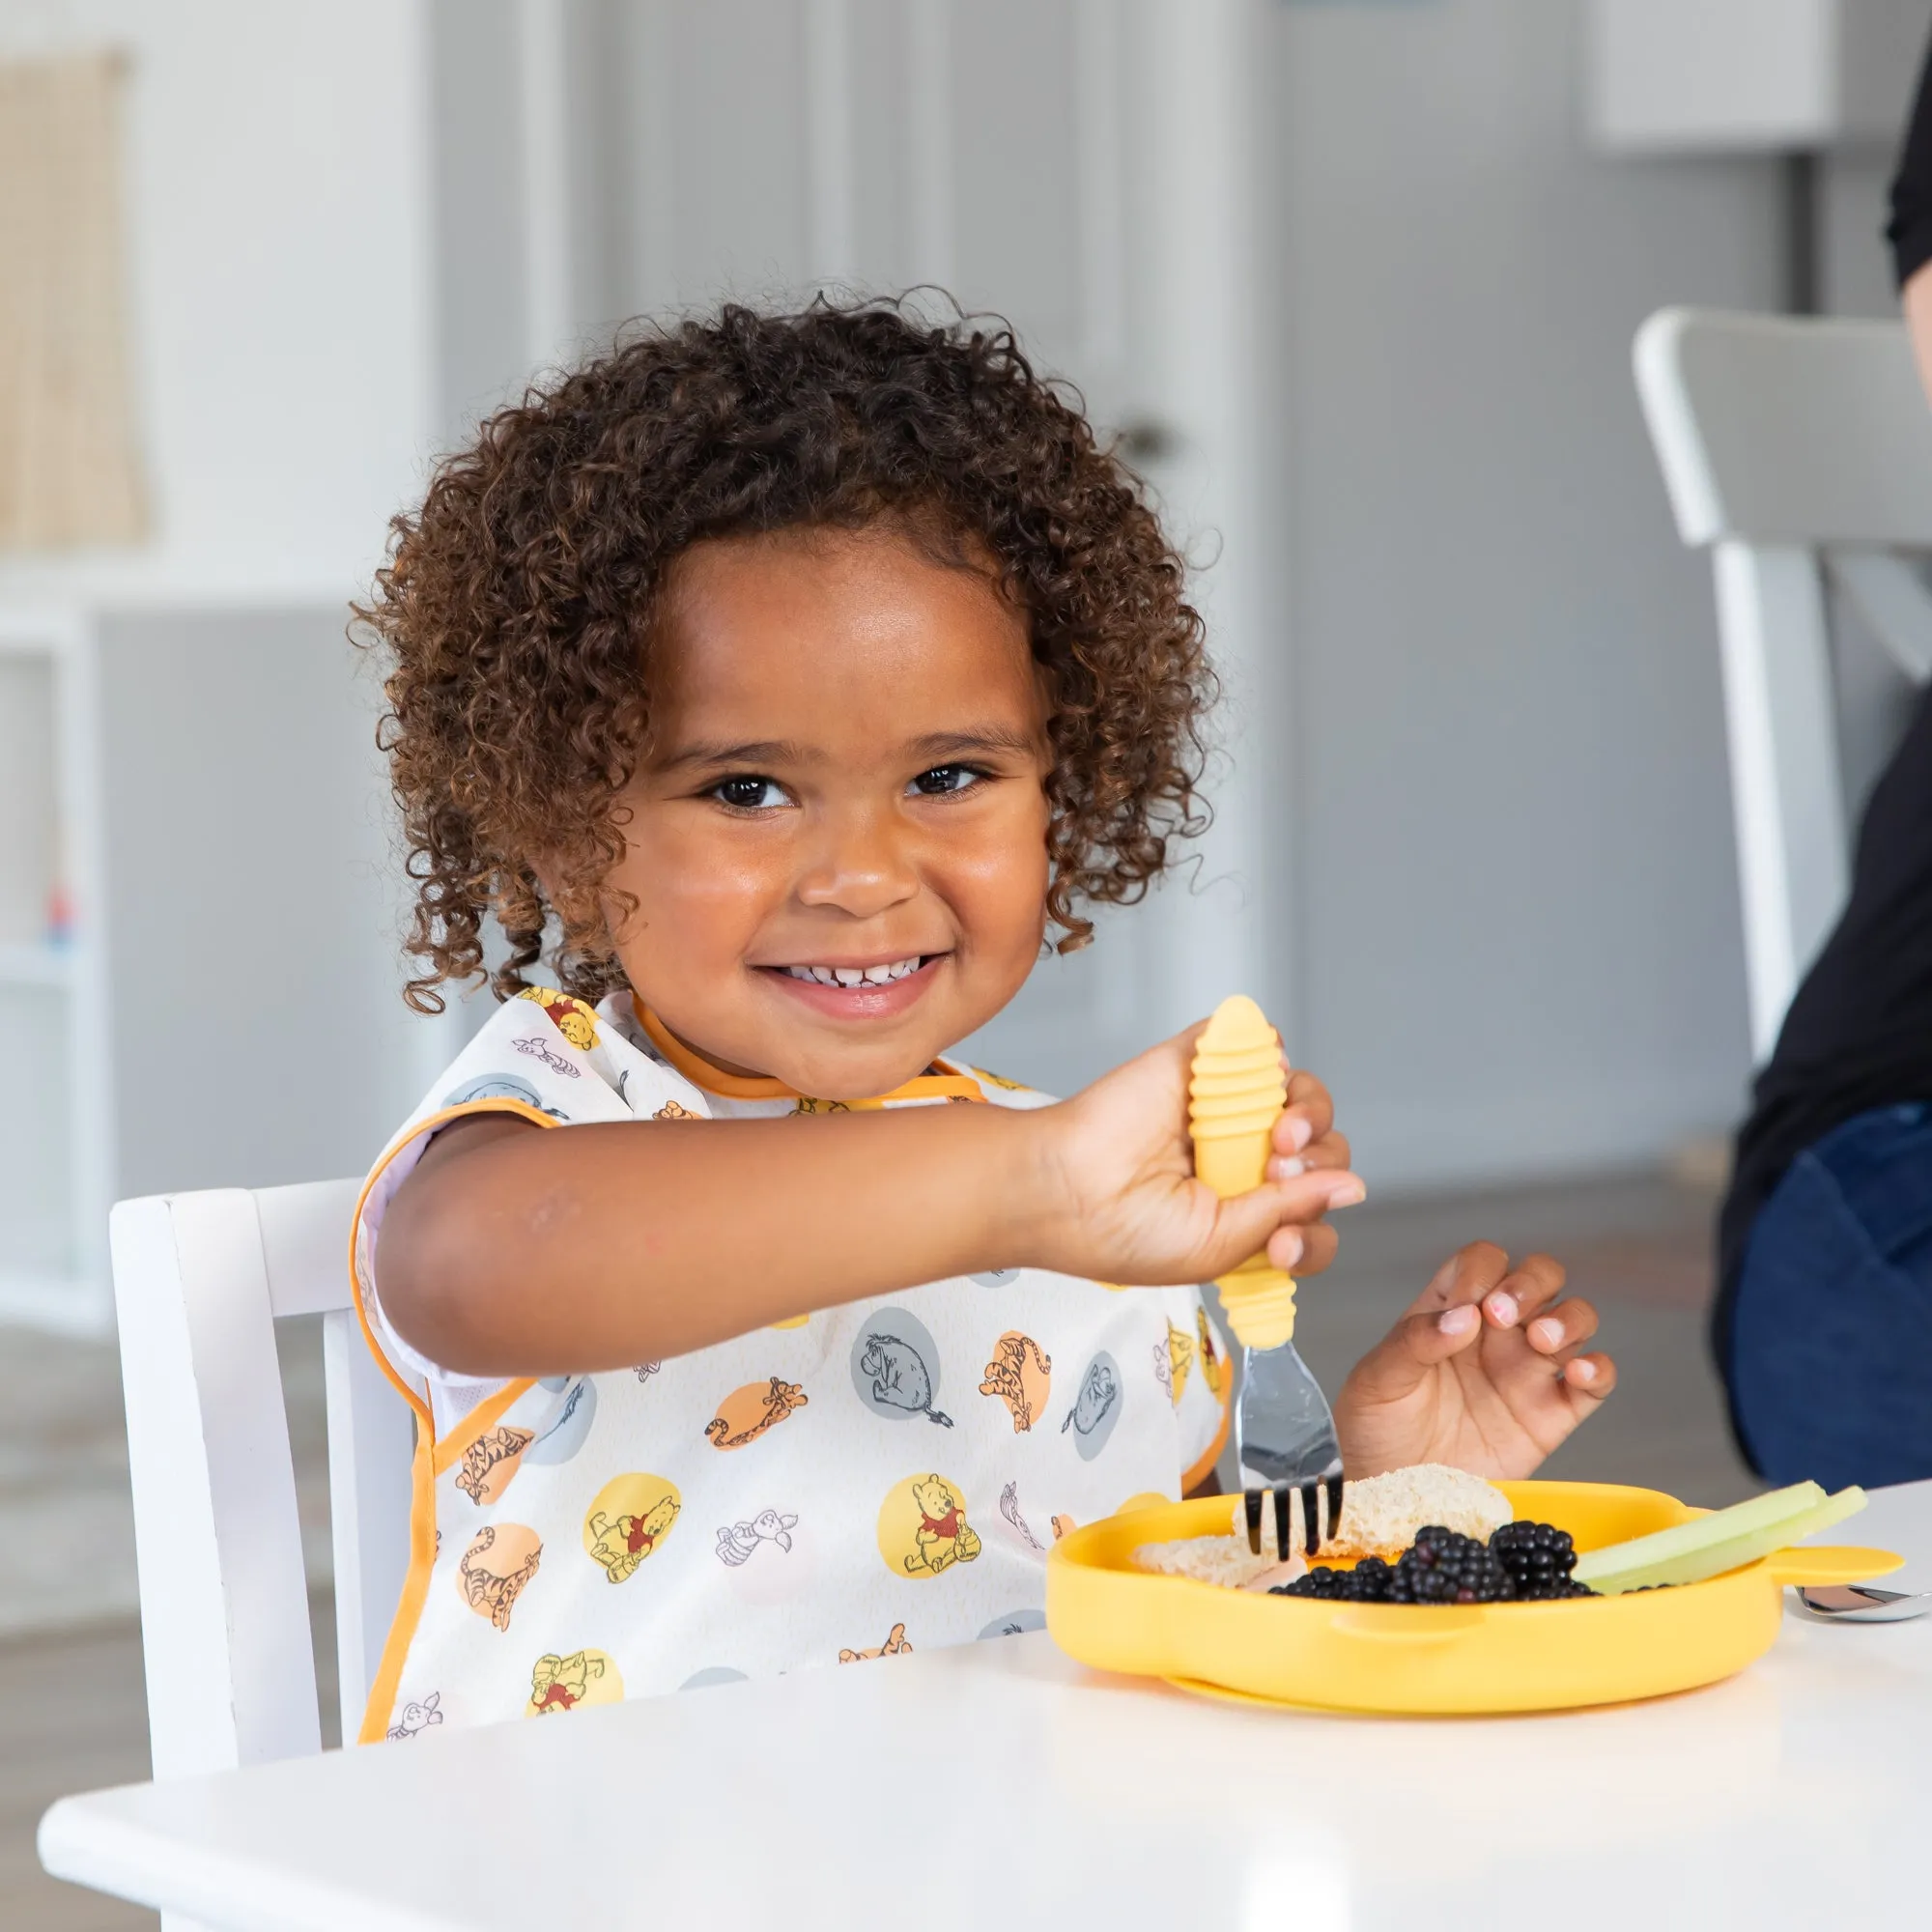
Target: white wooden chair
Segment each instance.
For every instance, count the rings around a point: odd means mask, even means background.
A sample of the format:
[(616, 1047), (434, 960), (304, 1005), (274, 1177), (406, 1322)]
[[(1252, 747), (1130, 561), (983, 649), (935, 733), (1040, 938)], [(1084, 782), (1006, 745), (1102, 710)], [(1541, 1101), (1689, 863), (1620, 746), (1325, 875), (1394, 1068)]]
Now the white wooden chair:
[(320, 1750), (318, 1697), (289, 1432), (272, 1328), (277, 1318), (324, 1315), (332, 1549), (343, 1737), (354, 1739), (408, 1564), (412, 1414), (376, 1365), (358, 1330), (347, 1276), (348, 1237), (358, 1183), (338, 1181), (258, 1190), (218, 1190), (122, 1201), (110, 1215), (110, 1243), (126, 1404), (154, 1776), (162, 1779)]
[(1792, 996), (1848, 895), (1850, 847), (1833, 690), (1826, 585), (1835, 585), (1916, 682), (1932, 678), (1932, 604), (1906, 552), (1932, 552), (1932, 422), (1902, 325), (1664, 309), (1647, 320), (1634, 340), (1636, 383), (1683, 542), (1713, 553), (1754, 1054), (1768, 1058)]

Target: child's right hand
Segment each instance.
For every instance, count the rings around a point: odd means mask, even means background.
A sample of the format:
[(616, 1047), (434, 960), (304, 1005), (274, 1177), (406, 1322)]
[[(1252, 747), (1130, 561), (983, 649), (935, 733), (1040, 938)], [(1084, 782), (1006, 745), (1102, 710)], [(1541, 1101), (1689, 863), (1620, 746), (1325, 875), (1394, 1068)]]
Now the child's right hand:
[(1266, 1180), (1248, 1195), (1223, 1201), (1195, 1177), (1188, 1124), (1188, 1087), (1194, 1048), (1202, 1028), (1196, 1026), (1121, 1066), (1073, 1097), (1037, 1115), (1051, 1200), (1059, 1206), (1037, 1232), (1038, 1260), (1061, 1271), (1130, 1285), (1174, 1285), (1211, 1281), (1264, 1249), (1274, 1264), (1306, 1276), (1329, 1264), (1338, 1236), (1321, 1219), (1328, 1209), (1360, 1202), (1366, 1189), (1349, 1168), (1349, 1142), (1333, 1128), (1333, 1105), (1324, 1084), (1307, 1071), (1290, 1071), (1287, 1109), (1276, 1124)]

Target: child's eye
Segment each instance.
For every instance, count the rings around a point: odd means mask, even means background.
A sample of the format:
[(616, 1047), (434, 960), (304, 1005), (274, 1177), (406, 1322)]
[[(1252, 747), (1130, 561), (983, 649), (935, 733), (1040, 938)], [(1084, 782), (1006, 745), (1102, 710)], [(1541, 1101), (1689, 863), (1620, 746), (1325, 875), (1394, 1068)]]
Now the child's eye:
[(708, 795), (734, 809), (744, 810), (768, 810), (788, 802), (785, 792), (776, 781), (758, 776), (738, 776), (724, 780), (712, 787)]
[(939, 796), (962, 791), (980, 781), (986, 774), (977, 768), (965, 765), (952, 764), (935, 767), (913, 779), (911, 788), (925, 796)]

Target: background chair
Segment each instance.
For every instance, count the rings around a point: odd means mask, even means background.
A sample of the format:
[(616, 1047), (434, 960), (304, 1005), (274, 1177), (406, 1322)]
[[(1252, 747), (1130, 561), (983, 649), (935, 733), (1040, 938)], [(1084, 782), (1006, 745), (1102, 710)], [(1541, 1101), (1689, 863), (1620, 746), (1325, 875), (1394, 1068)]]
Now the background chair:
[(1797, 984), (1834, 923), (1848, 894), (1850, 847), (1833, 690), (1826, 585), (1835, 585), (1916, 683), (1932, 678), (1932, 602), (1905, 552), (1932, 550), (1932, 421), (1902, 326), (1663, 309), (1647, 320), (1634, 340), (1637, 389), (1684, 543), (1713, 553), (1754, 1057), (1768, 1058)]
[(324, 1315), (330, 1511), (343, 1737), (354, 1739), (408, 1564), (412, 1416), (367, 1350), (352, 1304), (346, 1259), (357, 1182), (338, 1181), (258, 1190), (214, 1190), (122, 1201), (111, 1213), (110, 1246), (122, 1356), (154, 1776), (166, 1778), (320, 1750), (320, 1721), (290, 1438), (272, 1327), (276, 1319)]

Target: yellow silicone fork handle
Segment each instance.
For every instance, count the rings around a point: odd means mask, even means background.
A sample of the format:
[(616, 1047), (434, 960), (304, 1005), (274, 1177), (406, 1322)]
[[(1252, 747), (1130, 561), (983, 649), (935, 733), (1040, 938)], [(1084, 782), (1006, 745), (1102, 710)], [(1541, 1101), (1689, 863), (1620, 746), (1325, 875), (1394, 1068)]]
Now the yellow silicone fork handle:
[(1266, 1263), (1264, 1255), (1258, 1255), (1239, 1268), (1217, 1280), (1224, 1312), (1237, 1341), (1245, 1348), (1268, 1350), (1293, 1340), (1295, 1316), (1295, 1283), (1290, 1275)]
[(1773, 1553), (1765, 1560), (1770, 1573), (1780, 1585), (1819, 1586), (1859, 1583), (1889, 1575), (1903, 1567), (1906, 1558), (1894, 1552), (1874, 1548), (1796, 1546)]

